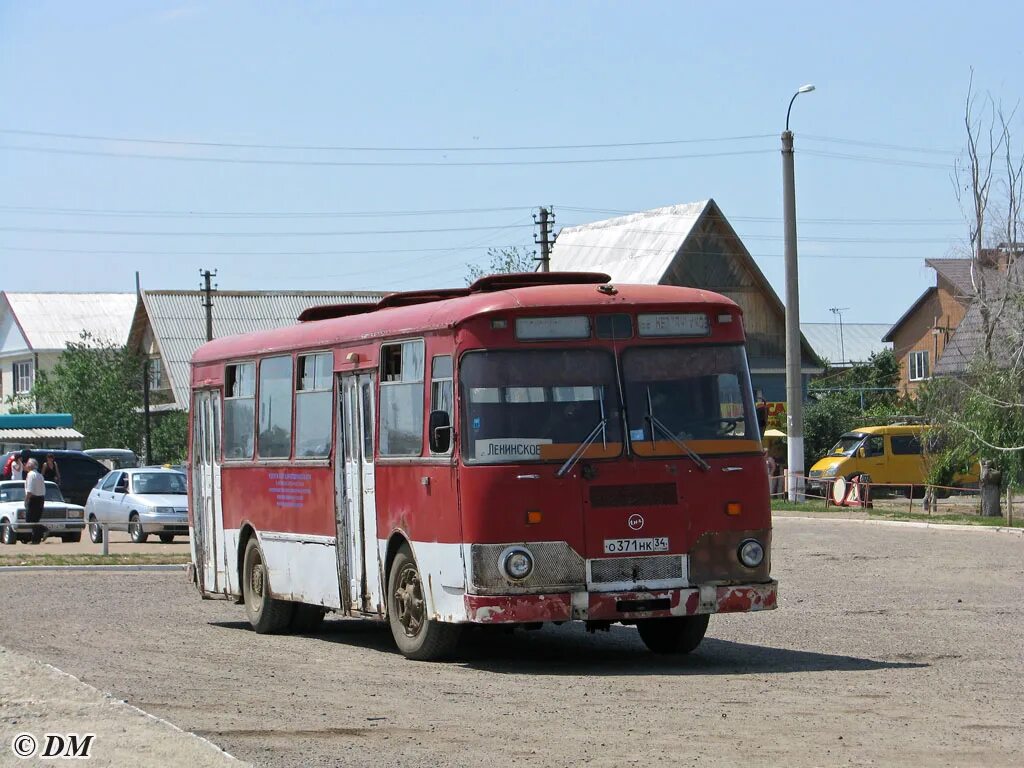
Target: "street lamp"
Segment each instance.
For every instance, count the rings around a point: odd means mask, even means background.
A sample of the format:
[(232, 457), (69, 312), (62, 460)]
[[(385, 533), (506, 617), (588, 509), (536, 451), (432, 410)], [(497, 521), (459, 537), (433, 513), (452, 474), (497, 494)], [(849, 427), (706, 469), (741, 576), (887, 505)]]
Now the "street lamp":
[(792, 502), (802, 500), (803, 493), (804, 457), (800, 328), (799, 323), (799, 303), (793, 141), (793, 135), (789, 129), (790, 112), (797, 96), (814, 90), (816, 86), (809, 84), (800, 87), (790, 100), (786, 115), (786, 126), (782, 136), (784, 223), (785, 287), (787, 424), (788, 468), (787, 498)]

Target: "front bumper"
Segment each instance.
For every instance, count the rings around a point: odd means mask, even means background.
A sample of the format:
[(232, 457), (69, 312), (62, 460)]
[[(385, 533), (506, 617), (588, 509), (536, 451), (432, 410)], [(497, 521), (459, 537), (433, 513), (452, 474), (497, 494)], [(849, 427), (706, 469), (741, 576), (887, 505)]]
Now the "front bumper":
[(642, 619), (684, 616), (702, 614), (774, 610), (777, 604), (777, 580), (768, 582), (726, 586), (708, 585), (690, 588), (617, 593), (587, 592), (494, 596), (468, 595), (464, 597), (468, 621), (475, 623), (528, 623), (576, 620), (629, 622)]
[(36, 523), (28, 523), (23, 518), (19, 518), (16, 522), (11, 522), (11, 528), (14, 533), (31, 533), (34, 526), (42, 526), (48, 534), (74, 533), (80, 532), (84, 529), (85, 523), (80, 519), (69, 519), (65, 520), (43, 519)]
[(161, 513), (144, 512), (140, 514), (140, 522), (145, 532), (166, 532), (178, 535), (188, 535), (188, 524), (187, 513), (175, 513), (171, 514)]

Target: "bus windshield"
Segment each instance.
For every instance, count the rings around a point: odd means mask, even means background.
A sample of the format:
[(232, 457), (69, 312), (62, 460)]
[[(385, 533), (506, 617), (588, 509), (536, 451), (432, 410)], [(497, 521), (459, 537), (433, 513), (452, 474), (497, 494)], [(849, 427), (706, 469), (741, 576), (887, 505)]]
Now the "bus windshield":
[(757, 422), (753, 414), (746, 359), (742, 345), (722, 346), (635, 347), (625, 350), (622, 363), (630, 441), (638, 455), (676, 455), (683, 452), (686, 440), (759, 440)]
[(620, 455), (622, 446), (621, 423), (615, 386), (615, 365), (611, 353), (603, 350), (534, 350), (517, 351), (483, 351), (466, 353), (460, 365), (460, 382), (463, 407), (463, 450), (466, 463), (493, 463), (551, 461), (565, 461), (604, 420), (599, 437), (585, 449), (583, 456), (589, 458), (609, 458)]

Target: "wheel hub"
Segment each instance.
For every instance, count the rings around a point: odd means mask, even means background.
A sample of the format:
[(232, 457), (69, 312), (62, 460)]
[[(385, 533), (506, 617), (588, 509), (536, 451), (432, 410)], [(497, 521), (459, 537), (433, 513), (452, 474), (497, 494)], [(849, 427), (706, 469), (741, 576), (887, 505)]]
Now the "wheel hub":
[(415, 637), (419, 633), (423, 625), (425, 608), (420, 582), (415, 568), (406, 568), (401, 574), (395, 596), (399, 621), (407, 637)]

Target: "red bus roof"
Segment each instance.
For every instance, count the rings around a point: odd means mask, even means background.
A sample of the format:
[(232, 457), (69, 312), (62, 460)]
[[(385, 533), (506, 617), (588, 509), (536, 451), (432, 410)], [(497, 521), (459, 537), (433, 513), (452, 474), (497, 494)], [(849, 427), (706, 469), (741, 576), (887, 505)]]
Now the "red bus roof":
[[(532, 273), (524, 288), (510, 276), (490, 276), (465, 289), (442, 289), (409, 292), (408, 300), (419, 294), (423, 299), (408, 305), (402, 298), (405, 294), (392, 294), (381, 301), (377, 308), (361, 305), (353, 313), (341, 311), (335, 317), (330, 307), (314, 308), (303, 313), (308, 321), (272, 330), (216, 339), (199, 347), (192, 359), (193, 363), (204, 363), (301, 348), (326, 348), (345, 343), (408, 335), (456, 326), (476, 316), (511, 311), (534, 310), (546, 314), (568, 314), (575, 308), (610, 311), (622, 306), (716, 305), (740, 315), (741, 311), (735, 302), (719, 294), (699, 289), (656, 285), (617, 285), (607, 288), (607, 276), (593, 273), (551, 273), (553, 284), (537, 285), (537, 274)], [(588, 278), (579, 283), (568, 278), (573, 274)], [(503, 283), (521, 287), (502, 288)], [(483, 283), (483, 290), (473, 289)]]

